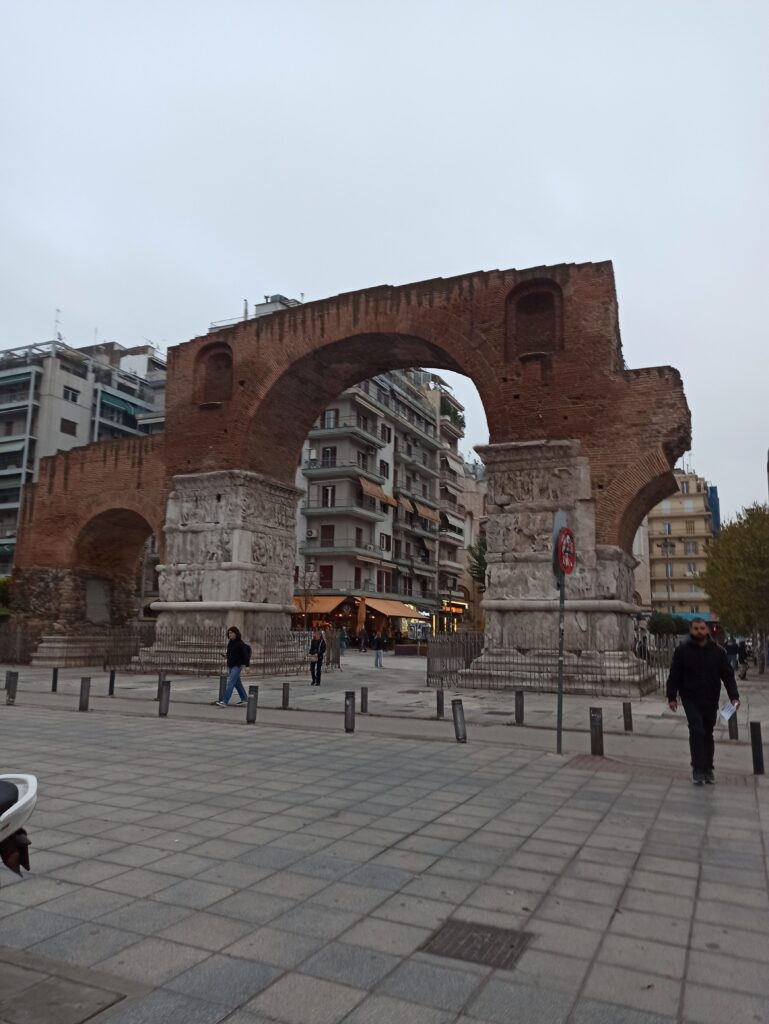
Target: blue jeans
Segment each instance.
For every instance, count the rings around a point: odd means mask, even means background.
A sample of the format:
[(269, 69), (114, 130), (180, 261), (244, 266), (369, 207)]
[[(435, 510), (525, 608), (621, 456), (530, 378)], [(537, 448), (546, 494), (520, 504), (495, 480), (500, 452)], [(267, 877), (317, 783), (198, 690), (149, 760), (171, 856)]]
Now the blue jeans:
[(383, 668), (382, 661), (382, 653), (383, 653), (381, 649), (375, 651), (375, 668)]
[(241, 682), (241, 666), (232, 666), (229, 671), (225, 694), (223, 699), (225, 704), (228, 704), (232, 696), (233, 690), (237, 690), (239, 698), (244, 701), (247, 701), (247, 694)]

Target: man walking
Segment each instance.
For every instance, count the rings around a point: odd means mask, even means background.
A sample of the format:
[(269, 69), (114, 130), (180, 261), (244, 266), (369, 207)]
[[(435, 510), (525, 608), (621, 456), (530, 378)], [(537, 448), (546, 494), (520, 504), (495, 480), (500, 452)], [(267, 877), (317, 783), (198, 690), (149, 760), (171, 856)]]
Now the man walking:
[(381, 669), (383, 668), (382, 662), (383, 648), (384, 644), (382, 635), (380, 631), (377, 631), (373, 640), (372, 645), (375, 657), (374, 662), (374, 667)]
[(714, 743), (713, 732), (718, 712), (721, 683), (725, 685), (729, 698), (737, 709), (740, 703), (734, 672), (726, 652), (711, 639), (707, 624), (702, 618), (694, 618), (691, 623), (689, 640), (678, 646), (673, 656), (667, 683), (667, 698), (670, 709), (675, 712), (680, 698), (688, 723), (694, 785), (714, 784)]
[(326, 641), (321, 631), (317, 628), (313, 630), (313, 638), (311, 642), (309, 656), (311, 679), (311, 686), (321, 686), (321, 679), (322, 667), (327, 647)]

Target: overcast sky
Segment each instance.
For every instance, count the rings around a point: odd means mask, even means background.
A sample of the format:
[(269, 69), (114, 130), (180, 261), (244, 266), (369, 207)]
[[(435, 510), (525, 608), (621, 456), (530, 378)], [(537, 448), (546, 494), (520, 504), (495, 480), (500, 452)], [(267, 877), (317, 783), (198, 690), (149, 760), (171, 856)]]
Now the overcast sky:
[[(106, 338), (132, 345), (146, 338), (164, 346), (186, 340), (271, 292), (314, 299), (350, 290), (481, 270), (610, 259), (614, 261), (626, 361), (632, 367), (670, 363), (681, 370), (693, 416), (693, 467), (718, 485), (725, 512), (767, 497), (769, 357), (765, 308), (769, 267), (769, 4), (764, 0), (441, 0), (206, 0), (28, 0), (3, 4), (0, 196), (0, 348), (50, 339), (58, 306), (65, 339), (75, 346)], [(473, 387), (461, 379), (456, 391), (468, 406), (468, 442), (486, 441), (485, 420)]]

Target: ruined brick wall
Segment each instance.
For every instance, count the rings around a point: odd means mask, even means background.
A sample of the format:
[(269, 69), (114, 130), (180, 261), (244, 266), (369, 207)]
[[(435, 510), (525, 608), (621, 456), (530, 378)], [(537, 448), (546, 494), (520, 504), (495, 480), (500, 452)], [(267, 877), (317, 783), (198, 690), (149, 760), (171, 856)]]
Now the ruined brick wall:
[(40, 574), (23, 582), (19, 572), (85, 569), (117, 579), (127, 578), (130, 553), (151, 528), (163, 549), (163, 525), (171, 478), (177, 474), (233, 469), (252, 470), (291, 485), (303, 441), (316, 417), (348, 386), (389, 369), (432, 365), (466, 374), (476, 384), (488, 416), (491, 444), (512, 441), (577, 439), (590, 462), (599, 543), (631, 548), (633, 534), (644, 513), (676, 486), (670, 467), (689, 445), (689, 413), (678, 372), (669, 367), (626, 371), (622, 359), (613, 271), (609, 262), (480, 273), (401, 286), (369, 289), (281, 311), (177, 345), (168, 352), (166, 434), (148, 439), (96, 443), (43, 461), (39, 482), (26, 491), (17, 547), (17, 588), (50, 586)]

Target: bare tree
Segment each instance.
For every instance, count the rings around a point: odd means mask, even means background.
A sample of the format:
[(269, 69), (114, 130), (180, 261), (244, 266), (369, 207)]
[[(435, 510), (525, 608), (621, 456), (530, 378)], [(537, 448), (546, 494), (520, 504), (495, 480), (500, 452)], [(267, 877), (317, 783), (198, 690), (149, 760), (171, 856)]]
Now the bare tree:
[(299, 612), (303, 615), (305, 631), (309, 628), (309, 616), (311, 612), (314, 598), (319, 589), (319, 575), (314, 563), (306, 562), (299, 569), (294, 588), (295, 598), (299, 606)]

